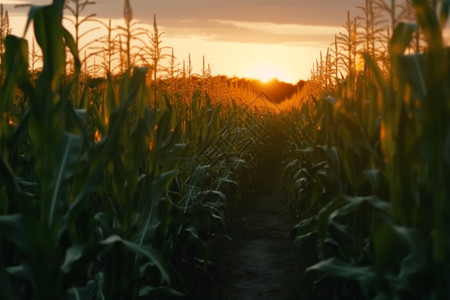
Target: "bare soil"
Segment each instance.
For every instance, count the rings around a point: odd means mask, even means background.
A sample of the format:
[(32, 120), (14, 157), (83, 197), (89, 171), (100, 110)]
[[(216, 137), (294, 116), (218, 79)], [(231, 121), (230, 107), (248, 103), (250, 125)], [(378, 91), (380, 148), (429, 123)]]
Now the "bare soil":
[(271, 194), (246, 203), (246, 207), (241, 207), (236, 211), (230, 236), (233, 241), (221, 243), (215, 251), (215, 259), (218, 270), (219, 278), (216, 282), (215, 292), (215, 298), (226, 300), (275, 299), (286, 300), (295, 298), (295, 281), (297, 277), (293, 249), (291, 232), (292, 228), (286, 198), (279, 194)]
[[(253, 171), (252, 177), (258, 179), (245, 187), (249, 188), (238, 205), (233, 205), (229, 213), (228, 240), (224, 239), (211, 244), (215, 271), (212, 280), (213, 284), (212, 293), (208, 299), (235, 300), (267, 299), (276, 300), (298, 299), (296, 291), (299, 285), (298, 266), (294, 258), (293, 238), (292, 234), (293, 222), (288, 203), (287, 197), (283, 195), (281, 182), (282, 164), (280, 155), (285, 147), (285, 139), (282, 131), (278, 130), (268, 135), (266, 142), (264, 156), (256, 159), (259, 163)], [(275, 125), (275, 129), (283, 127)]]

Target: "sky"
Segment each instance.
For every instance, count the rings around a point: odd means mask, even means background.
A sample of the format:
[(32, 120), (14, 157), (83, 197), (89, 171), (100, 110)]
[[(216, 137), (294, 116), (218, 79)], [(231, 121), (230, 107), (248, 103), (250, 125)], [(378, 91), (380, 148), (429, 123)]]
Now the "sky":
[[(334, 35), (341, 31), (349, 9), (355, 15), (358, 11), (357, 6), (362, 4), (363, 0), (189, 0), (130, 0), (133, 11), (133, 18), (141, 24), (151, 24), (156, 14), (159, 29), (163, 32), (163, 46), (173, 47), (178, 62), (182, 65), (183, 60), (187, 62), (189, 54), (196, 73), (201, 71), (203, 57), (211, 67), (212, 74), (243, 77), (253, 77), (266, 80), (276, 77), (280, 80), (293, 83), (308, 79), (313, 64), (320, 55), (334, 40)], [(113, 19), (113, 24), (122, 25), (124, 1), (108, 0), (95, 0), (96, 4), (88, 6), (86, 13), (96, 13), (96, 17), (103, 20)], [(9, 12), (13, 34), (22, 36), (28, 9), (13, 7), (18, 4), (29, 3), (36, 5), (48, 4), (52, 1), (37, 0), (33, 1), (10, 0), (0, 1)], [(92, 33), (93, 37), (105, 35), (100, 29)]]

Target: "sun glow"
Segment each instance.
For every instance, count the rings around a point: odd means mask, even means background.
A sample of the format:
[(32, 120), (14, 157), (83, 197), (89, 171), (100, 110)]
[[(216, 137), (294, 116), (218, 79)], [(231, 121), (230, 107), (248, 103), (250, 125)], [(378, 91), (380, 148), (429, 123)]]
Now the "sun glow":
[(266, 66), (261, 66), (255, 67), (249, 70), (246, 75), (247, 78), (251, 78), (259, 80), (264, 83), (266, 83), (274, 79), (284, 80), (288, 77), (287, 76), (286, 72), (280, 67), (276, 65), (264, 65)]

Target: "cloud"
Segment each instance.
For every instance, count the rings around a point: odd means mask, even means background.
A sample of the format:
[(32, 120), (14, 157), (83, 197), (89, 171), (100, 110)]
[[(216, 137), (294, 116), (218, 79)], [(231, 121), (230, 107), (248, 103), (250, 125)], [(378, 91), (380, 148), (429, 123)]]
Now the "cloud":
[(199, 36), (206, 40), (263, 44), (280, 44), (294, 46), (294, 45), (327, 46), (333, 40), (334, 34), (338, 32), (339, 27), (325, 26), (314, 26), (291, 24), (279, 24), (264, 22), (246, 22), (230, 20), (181, 20), (169, 22), (161, 27), (166, 34), (166, 36), (174, 38), (180, 37)]
[(8, 1), (2, 1), (1, 4), (6, 5), (13, 6), (17, 5), (30, 4), (30, 3), (31, 2), (27, 1), (12, 0)]
[[(294, 24), (339, 26), (343, 24), (345, 20), (347, 10), (356, 11), (356, 4), (354, 0), (274, 0), (156, 0), (152, 1), (144, 0), (130, 0), (133, 10), (134, 17), (141, 20), (150, 21), (154, 13), (162, 23), (177, 20), (195, 19), (205, 21), (211, 19), (230, 20), (250, 22), (270, 22), (278, 24)], [(97, 0), (96, 5), (92, 6), (101, 18), (120, 18), (123, 14), (123, 1)]]
[[(345, 20), (347, 9), (356, 12), (356, 4), (354, 0), (270, 0), (156, 0), (152, 1), (144, 0), (130, 0), (133, 11), (134, 18), (150, 22), (154, 13), (163, 22), (176, 20), (193, 19), (206, 21), (210, 19), (231, 20), (249, 22), (269, 22), (279, 24), (295, 24), (341, 26)], [(86, 13), (96, 12), (100, 18), (119, 18), (123, 16), (124, 1), (96, 0), (94, 5), (87, 6)], [(35, 5), (51, 4), (51, 0), (34, 0), (30, 1), (18, 0), (1, 1), (10, 9), (14, 9), (15, 5), (27, 3)]]
[[(158, 25), (165, 30), (167, 36), (200, 36), (206, 39), (217, 41), (230, 41), (250, 43), (271, 44), (277, 43), (284, 44), (320, 44), (329, 43), (334, 34), (343, 23), (348, 9), (355, 10), (356, 2), (353, 0), (229, 0), (129, 0), (132, 6), (134, 19), (142, 23), (152, 24), (153, 15), (157, 15)], [(95, 13), (100, 19), (119, 19), (123, 17), (123, 11), (124, 1), (96, 0), (96, 4), (87, 6), (85, 14)], [(34, 5), (42, 5), (52, 2), (48, 0), (37, 0), (31, 1), (7, 0), (9, 12), (16, 10), (24, 12), (23, 9), (14, 9), (13, 5), (30, 2)]]
[(246, 22), (227, 20), (215, 20), (216, 22), (234, 27), (233, 34), (239, 32), (243, 37), (250, 38), (250, 42), (261, 43), (292, 44), (306, 44), (310, 42), (315, 42), (321, 44), (326, 43), (328, 44), (330, 40), (339, 29), (339, 27), (329, 26), (302, 25), (296, 24), (279, 24), (267, 22)]
[(8, 11), (13, 12), (18, 10), (21, 11), (26, 11), (29, 9), (26, 7), (18, 8), (15, 6), (22, 5), (32, 5), (36, 6), (43, 5), (47, 5), (52, 3), (52, 0), (9, 0), (5, 1), (1, 1), (1, 2), (5, 7)]
[[(265, 44), (316, 45), (325, 46), (329, 44), (345, 20), (347, 10), (356, 11), (356, 4), (354, 0), (231, 0), (156, 0), (152, 1), (144, 0), (130, 0), (133, 11), (133, 17), (143, 23), (152, 24), (153, 14), (157, 16), (158, 24), (165, 32), (167, 36), (174, 37), (199, 36), (207, 40)], [(123, 1), (96, 0), (96, 5), (90, 7), (102, 18), (121, 18), (123, 14)]]
[(146, 18), (145, 14), (150, 11), (163, 19), (183, 19), (194, 18), (203, 20), (212, 19), (232, 20), (254, 22), (270, 22), (280, 24), (334, 25), (341, 25), (345, 19), (346, 13), (348, 9), (353, 10), (356, 5), (354, 0), (317, 0), (313, 1), (307, 0), (216, 0), (159, 0), (153, 1), (149, 5), (147, 0), (137, 0), (130, 2), (136, 7), (148, 7), (147, 11), (140, 11), (135, 17)]

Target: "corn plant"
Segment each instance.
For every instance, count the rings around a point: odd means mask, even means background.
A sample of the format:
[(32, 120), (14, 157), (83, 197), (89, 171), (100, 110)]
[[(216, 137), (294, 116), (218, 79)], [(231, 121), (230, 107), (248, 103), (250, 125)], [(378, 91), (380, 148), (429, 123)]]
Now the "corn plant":
[[(259, 120), (249, 110), (243, 110), (235, 104), (220, 105), (220, 99), (211, 100), (205, 90), (192, 93), (191, 101), (173, 101), (162, 91), (156, 96), (152, 87), (146, 84), (148, 68), (128, 68), (120, 77), (108, 73), (104, 83), (97, 85), (85, 84), (78, 100), (71, 91), (77, 83), (75, 77), (65, 78), (66, 49), (70, 51), (76, 74), (81, 73), (81, 65), (75, 40), (62, 25), (64, 1), (54, 1), (51, 5), (31, 7), (27, 28), (33, 22), (35, 37), (43, 56), (43, 67), (36, 80), (28, 76), (28, 45), (25, 39), (12, 36), (6, 38), (5, 60), (2, 66), (5, 76), (0, 89), (2, 122), (0, 129), (1, 170), (0, 191), (1, 200), (0, 213), (0, 293), (7, 299), (24, 298), (52, 299), (71, 298), (113, 298), (126, 299), (149, 298), (168, 298), (186, 295), (193, 297), (192, 284), (198, 284), (185, 274), (192, 271), (206, 279), (211, 263), (207, 242), (222, 232), (230, 197), (238, 194), (238, 179), (254, 148), (255, 130), (261, 135)], [(131, 10), (125, 11), (131, 29)]]
[[(75, 66), (80, 66), (74, 40), (61, 24), (63, 2), (57, 1), (50, 5), (31, 8), (29, 22), (33, 21), (35, 34), (44, 56), (44, 67), (35, 85), (27, 79), (27, 41), (10, 35), (6, 40), (8, 63), (2, 64), (7, 75), (1, 89), (2, 95), (2, 110), (7, 116), (13, 100), (17, 85), (29, 99), (29, 109), (12, 135), (10, 123), (2, 127), (2, 174), (2, 184), (2, 194), (6, 199), (1, 218), (2, 250), (7, 252), (8, 261), (2, 261), (2, 277), (5, 283), (2, 287), (2, 294), (12, 299), (18, 296), (14, 290), (24, 290), (20, 296), (47, 299), (87, 293), (75, 282), (98, 282), (98, 292), (108, 298), (114, 296), (135, 298), (153, 292), (148, 284), (142, 287), (139, 278), (156, 268), (162, 281), (156, 281), (156, 287), (163, 282), (169, 282), (169, 274), (163, 261), (149, 243), (148, 225), (139, 227), (144, 233), (132, 232), (133, 222), (150, 223), (154, 217), (152, 211), (141, 219), (131, 219), (134, 210), (148, 197), (153, 201), (146, 201), (145, 205), (155, 206), (162, 191), (172, 177), (173, 171), (141, 178), (141, 183), (146, 182), (146, 191), (136, 192), (136, 186), (139, 182), (137, 173), (139, 161), (132, 159), (120, 160), (120, 154), (132, 152), (138, 159), (143, 147), (127, 147), (123, 153), (121, 148), (113, 147), (114, 141), (120, 141), (123, 127), (130, 128), (126, 121), (129, 109), (140, 95), (145, 79), (145, 72), (136, 68), (132, 78), (127, 75), (122, 79), (122, 98), (116, 109), (111, 113), (105, 135), (98, 143), (90, 144), (86, 136), (80, 135), (83, 130), (82, 120), (83, 112), (72, 109), (67, 97), (71, 82), (66, 87), (62, 81), (65, 63), (65, 47), (69, 47), (75, 59)], [(129, 180), (125, 190), (123, 178), (116, 178), (119, 198), (129, 200), (121, 203), (108, 202), (104, 212), (97, 215), (89, 203), (102, 193), (101, 186), (105, 184), (111, 167), (125, 169), (123, 173)], [(23, 143), (32, 143), (31, 163), (35, 165), (24, 172), (14, 155), (19, 155), (17, 148)], [(87, 265), (93, 263), (100, 254), (105, 263), (102, 272), (92, 273), (86, 278)], [(123, 269), (117, 269), (116, 260), (120, 257), (129, 263), (123, 265), (133, 281), (125, 282), (121, 279)], [(114, 205), (122, 205), (120, 214), (112, 216), (107, 213), (115, 210)], [(102, 225), (109, 221), (113, 223), (108, 231), (102, 230)], [(136, 129), (143, 128), (143, 120), (130, 118), (139, 125)], [(145, 130), (136, 130), (130, 135), (145, 134)], [(141, 200), (140, 204), (131, 200), (136, 194)], [(20, 261), (9, 260), (15, 255), (21, 255)], [(149, 262), (149, 266), (141, 272), (140, 266), (145, 265), (145, 261)], [(17, 177), (14, 172), (22, 172), (25, 178)]]
[(133, 18), (132, 8), (129, 0), (125, 0), (124, 5), (124, 18), (125, 26), (118, 26), (119, 34), (119, 40), (121, 60), (120, 66), (123, 68), (122, 72), (135, 65), (136, 55), (135, 50), (139, 50), (139, 47), (137, 45), (133, 45), (133, 42), (142, 42), (141, 37), (145, 32), (142, 27), (137, 27), (138, 23)]
[[(418, 24), (398, 23), (390, 42), (390, 56), (393, 72), (392, 78), (385, 78), (375, 59), (366, 52), (363, 56), (372, 76), (366, 77), (353, 74), (341, 86), (336, 99), (326, 97), (317, 103), (333, 103), (328, 109), (321, 105), (308, 111), (302, 117), (304, 129), (314, 133), (309, 141), (299, 140), (291, 147), (294, 159), (287, 160), (286, 174), (293, 179), (288, 187), (292, 197), (298, 197), (301, 220), (295, 228), (296, 236), (295, 242), (300, 248), (312, 240), (319, 249), (317, 263), (307, 268), (308, 276), (319, 280), (325, 278), (312, 273), (319, 271), (347, 280), (337, 286), (330, 281), (328, 288), (348, 298), (398, 299), (419, 297), (424, 299), (447, 298), (450, 293), (445, 283), (448, 279), (448, 219), (448, 190), (445, 183), (448, 170), (446, 159), (448, 82), (449, 75), (448, 52), (443, 43), (442, 28), (448, 14), (448, 4), (443, 3), (440, 21), (429, 1), (413, 1)], [(428, 47), (423, 54), (405, 54), (412, 41), (417, 25), (423, 31)], [(348, 284), (357, 281), (360, 289), (354, 290)]]
[[(9, 17), (7, 9), (6, 12), (3, 7), (3, 4), (0, 4), (0, 55), (2, 60), (1, 60), (3, 63), (3, 55), (5, 51), (5, 40), (6, 36), (10, 34), (11, 30), (9, 22)], [(0, 71), (0, 77), (2, 81), (4, 77), (3, 70)]]
[(155, 100), (157, 96), (158, 79), (159, 79), (158, 75), (161, 68), (161, 61), (169, 55), (164, 52), (169, 48), (162, 46), (163, 40), (162, 42), (162, 37), (163, 33), (159, 31), (156, 19), (156, 14), (153, 17), (153, 32), (147, 35), (148, 39), (150, 43), (147, 53), (145, 53), (148, 57), (151, 63), (152, 69), (152, 77), (154, 89)]

